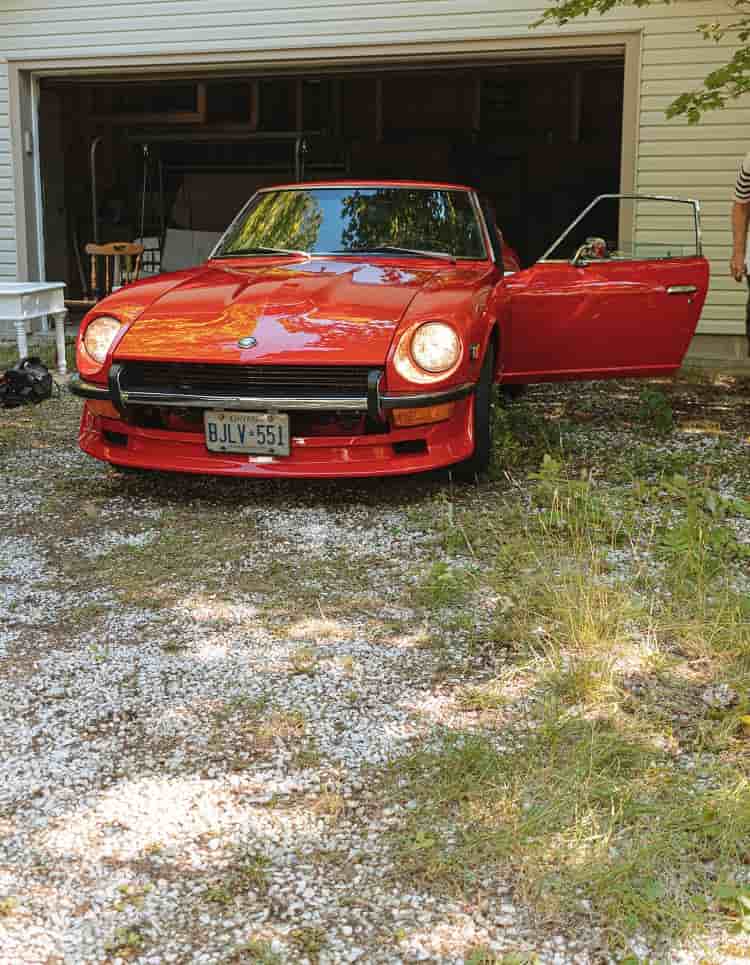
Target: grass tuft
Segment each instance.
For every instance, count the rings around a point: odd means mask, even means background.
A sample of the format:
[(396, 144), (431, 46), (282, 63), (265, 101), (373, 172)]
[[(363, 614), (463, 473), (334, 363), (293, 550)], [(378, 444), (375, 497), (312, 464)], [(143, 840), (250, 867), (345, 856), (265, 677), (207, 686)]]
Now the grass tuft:
[(223, 961), (228, 965), (282, 965), (284, 958), (274, 950), (271, 942), (259, 939), (252, 939), (233, 949)]
[(315, 926), (302, 926), (291, 930), (289, 934), (290, 943), (299, 955), (308, 959), (313, 965), (317, 965), (320, 959), (320, 955), (325, 945), (326, 934), (323, 928)]
[(584, 705), (589, 708), (609, 700), (615, 699), (618, 693), (614, 663), (610, 658), (598, 656), (585, 656), (576, 655), (563, 665), (555, 664), (551, 670), (541, 678), (542, 686), (548, 689), (554, 699), (566, 706)]
[(442, 607), (459, 605), (468, 598), (471, 588), (471, 577), (464, 568), (451, 566), (442, 560), (433, 564), (417, 589), (416, 598), (418, 602), (427, 607)]

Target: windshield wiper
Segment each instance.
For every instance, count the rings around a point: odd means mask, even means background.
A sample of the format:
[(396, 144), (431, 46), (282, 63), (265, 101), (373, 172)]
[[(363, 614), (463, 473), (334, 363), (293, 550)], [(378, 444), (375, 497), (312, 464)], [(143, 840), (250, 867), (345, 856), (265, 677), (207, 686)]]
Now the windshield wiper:
[(358, 247), (350, 249), (344, 249), (334, 252), (335, 254), (390, 253), (412, 255), (420, 257), (435, 258), (452, 262), (457, 262), (455, 256), (447, 252), (422, 250), (392, 245), (385, 244), (383, 245), (378, 245)]
[(276, 254), (302, 256), (310, 259), (310, 253), (302, 250), (288, 249), (256, 246), (237, 249), (214, 256), (216, 259), (238, 257), (246, 255), (253, 255)]

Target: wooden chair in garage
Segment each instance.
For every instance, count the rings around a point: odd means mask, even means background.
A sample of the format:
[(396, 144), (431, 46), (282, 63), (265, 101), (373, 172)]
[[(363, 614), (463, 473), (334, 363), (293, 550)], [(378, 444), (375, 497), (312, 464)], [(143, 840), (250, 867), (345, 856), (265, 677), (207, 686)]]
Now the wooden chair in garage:
[[(113, 242), (105, 244), (88, 243), (84, 248), (90, 260), (89, 280), (82, 299), (65, 300), (66, 308), (89, 309), (102, 298), (123, 286), (138, 280), (144, 248), (142, 244), (127, 242)], [(100, 267), (99, 262), (103, 262), (103, 272)]]

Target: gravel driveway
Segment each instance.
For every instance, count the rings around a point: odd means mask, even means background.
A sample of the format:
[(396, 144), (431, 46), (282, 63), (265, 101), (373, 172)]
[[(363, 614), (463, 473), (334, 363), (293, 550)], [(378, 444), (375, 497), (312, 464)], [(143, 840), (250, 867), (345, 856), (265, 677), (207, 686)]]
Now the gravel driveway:
[[(424, 601), (423, 576), (442, 560), (475, 574), (487, 566), (471, 535), (446, 549), (440, 526), (457, 505), (465, 517), (523, 483), (523, 474), (456, 491), (443, 476), (363, 483), (253, 482), (162, 475), (122, 476), (78, 453), (75, 438), (78, 403), (66, 395), (35, 410), (0, 412), (0, 794), (0, 963), (179, 962), (588, 962), (608, 957), (594, 931), (549, 928), (525, 910), (509, 878), (495, 877), (479, 901), (469, 901), (401, 873), (391, 842), (412, 802), (395, 803), (380, 791), (392, 763), (467, 722), (454, 701), (456, 691), (489, 671), (467, 651), (466, 641), (492, 619), (498, 599), (480, 592), (450, 610)], [(580, 413), (580, 445), (600, 460), (616, 438), (629, 445), (637, 388), (607, 412), (608, 388), (534, 388), (527, 404), (547, 417), (563, 404)], [(747, 397), (685, 395), (685, 416), (720, 420), (732, 459), (747, 458)], [(652, 446), (697, 455), (715, 444), (717, 436), (698, 432)], [(686, 947), (674, 960), (700, 958)]]

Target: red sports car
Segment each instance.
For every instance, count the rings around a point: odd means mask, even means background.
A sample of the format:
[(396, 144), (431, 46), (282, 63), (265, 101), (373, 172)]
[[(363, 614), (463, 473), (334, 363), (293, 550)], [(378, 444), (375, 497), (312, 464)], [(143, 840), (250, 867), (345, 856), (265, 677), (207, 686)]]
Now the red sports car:
[[(78, 374), (71, 389), (86, 400), (80, 428), (80, 447), (92, 456), (119, 466), (247, 476), (361, 476), (407, 473), (452, 465), (470, 477), (487, 468), (491, 447), (490, 412), (493, 384), (669, 374), (678, 368), (695, 329), (706, 294), (710, 270), (701, 253), (697, 203), (678, 199), (601, 196), (579, 217), (536, 265), (504, 277), (501, 240), (474, 190), (462, 186), (401, 182), (329, 182), (296, 184), (258, 191), (228, 228), (205, 265), (131, 284), (101, 301), (82, 321), (77, 348)], [(628, 241), (637, 223), (639, 242)]]

